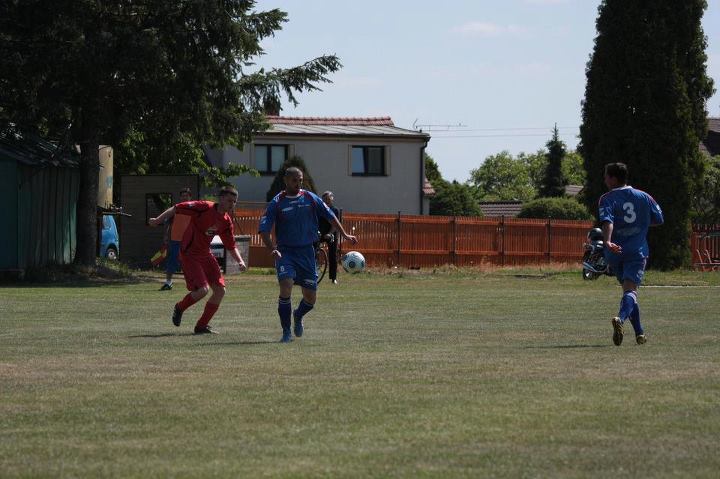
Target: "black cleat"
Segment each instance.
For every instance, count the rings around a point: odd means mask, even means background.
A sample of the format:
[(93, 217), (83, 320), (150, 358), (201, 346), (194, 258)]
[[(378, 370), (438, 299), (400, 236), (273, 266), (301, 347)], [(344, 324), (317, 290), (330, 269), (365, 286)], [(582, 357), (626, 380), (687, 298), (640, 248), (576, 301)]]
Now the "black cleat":
[(162, 291), (168, 291), (172, 290), (172, 284), (164, 283), (159, 290)]
[(293, 312), (294, 326), (294, 332), (295, 336), (299, 338), (303, 335), (304, 329), (303, 318), (298, 319), (295, 314), (295, 312)]
[(179, 309), (177, 304), (176, 303), (172, 316), (172, 323), (177, 327), (179, 327), (181, 323), (183, 313), (184, 312)]
[(645, 344), (647, 341), (645, 334), (640, 334), (636, 336), (636, 343), (639, 345)]
[(623, 326), (621, 321), (619, 317), (614, 317), (611, 321), (613, 328), (613, 334), (612, 338), (613, 342), (616, 346), (620, 346), (623, 340)]
[(203, 328), (198, 328), (197, 326), (194, 330), (194, 334), (196, 335), (209, 334), (219, 334), (218, 332), (212, 329), (208, 326), (207, 326)]

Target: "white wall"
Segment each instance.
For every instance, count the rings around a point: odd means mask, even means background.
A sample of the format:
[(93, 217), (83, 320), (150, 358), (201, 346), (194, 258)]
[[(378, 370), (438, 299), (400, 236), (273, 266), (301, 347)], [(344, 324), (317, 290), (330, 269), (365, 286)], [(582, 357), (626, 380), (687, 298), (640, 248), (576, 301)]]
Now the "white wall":
[[(388, 213), (419, 214), (422, 207), (421, 152), (425, 141), (389, 139), (328, 139), (317, 137), (307, 139), (295, 137), (277, 138), (258, 137), (255, 141), (259, 144), (275, 144), (290, 145), (288, 156), (299, 155), (306, 164), (319, 194), (326, 190), (334, 191), (336, 205), (346, 211), (374, 213)], [(386, 161), (389, 176), (351, 176), (350, 147), (358, 145), (386, 146)], [(239, 201), (265, 201), (265, 195), (275, 176), (252, 177), (248, 175), (242, 175), (233, 181), (239, 192)], [(210, 152), (211, 161), (225, 165), (233, 163), (255, 167), (253, 145), (248, 145), (242, 152), (234, 147), (227, 147), (221, 152)], [(428, 214), (427, 206), (421, 212)]]

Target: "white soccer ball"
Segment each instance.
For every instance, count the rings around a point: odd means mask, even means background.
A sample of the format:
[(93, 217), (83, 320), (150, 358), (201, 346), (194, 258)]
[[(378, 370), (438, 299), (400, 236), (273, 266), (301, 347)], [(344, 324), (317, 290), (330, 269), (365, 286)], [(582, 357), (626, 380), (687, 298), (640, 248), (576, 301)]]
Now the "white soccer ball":
[(365, 259), (362, 254), (356, 251), (350, 251), (342, 257), (341, 263), (343, 268), (346, 272), (353, 273), (357, 273), (362, 271), (365, 267)]

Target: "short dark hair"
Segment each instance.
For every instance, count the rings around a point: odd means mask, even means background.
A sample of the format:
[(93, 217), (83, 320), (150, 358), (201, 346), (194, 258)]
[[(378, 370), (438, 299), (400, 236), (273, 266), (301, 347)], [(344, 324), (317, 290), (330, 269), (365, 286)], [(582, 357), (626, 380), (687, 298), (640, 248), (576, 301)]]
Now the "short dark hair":
[(238, 196), (238, 192), (236, 188), (228, 185), (221, 188), (218, 195), (220, 197), (227, 196), (225, 195), (231, 194), (237, 197)]
[(609, 163), (605, 165), (605, 172), (608, 176), (616, 178), (620, 184), (624, 185), (627, 183), (628, 173), (628, 169), (626, 164), (619, 162)]
[(284, 174), (285, 177), (292, 176), (294, 177), (299, 175), (302, 174), (304, 175), (301, 169), (293, 166), (292, 166), (288, 168), (287, 168)]

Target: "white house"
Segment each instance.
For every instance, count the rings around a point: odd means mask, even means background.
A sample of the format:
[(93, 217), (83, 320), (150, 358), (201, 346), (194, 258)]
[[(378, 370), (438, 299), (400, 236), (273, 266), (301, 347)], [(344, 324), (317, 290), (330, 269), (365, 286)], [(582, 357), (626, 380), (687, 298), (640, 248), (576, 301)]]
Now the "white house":
[(266, 194), (278, 169), (288, 157), (299, 156), (304, 161), (319, 193), (325, 190), (333, 190), (339, 207), (357, 213), (380, 213), (429, 214), (429, 198), (434, 192), (425, 178), (423, 152), (431, 136), (426, 133), (395, 127), (390, 117), (370, 118), (329, 118), (268, 116), (271, 128), (255, 135), (253, 141), (242, 150), (232, 147), (207, 152), (210, 162), (215, 165), (242, 164), (257, 169), (261, 174), (260, 178), (244, 175), (234, 178), (240, 201), (264, 203)]

